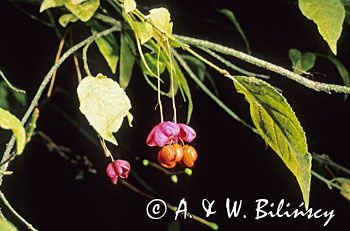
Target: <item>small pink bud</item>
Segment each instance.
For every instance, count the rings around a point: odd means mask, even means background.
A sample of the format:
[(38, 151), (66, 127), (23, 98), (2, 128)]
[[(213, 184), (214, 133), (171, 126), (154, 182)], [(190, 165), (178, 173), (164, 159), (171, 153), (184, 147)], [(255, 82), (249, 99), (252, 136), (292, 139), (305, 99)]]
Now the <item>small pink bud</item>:
[(196, 133), (194, 129), (189, 126), (185, 124), (179, 123), (178, 125), (180, 129), (179, 136), (179, 138), (186, 142), (191, 142), (195, 139), (196, 135)]
[(107, 176), (109, 176), (114, 184), (116, 184), (118, 180), (118, 177), (125, 178), (127, 178), (130, 171), (130, 165), (128, 161), (122, 160), (117, 160), (108, 164), (106, 171)]
[(152, 146), (156, 146), (163, 147), (163, 146), (171, 143), (172, 142), (177, 143), (178, 141), (178, 136), (180, 132), (180, 129), (178, 125), (170, 121), (166, 121), (159, 124), (154, 127), (149, 134), (146, 141), (147, 145)]

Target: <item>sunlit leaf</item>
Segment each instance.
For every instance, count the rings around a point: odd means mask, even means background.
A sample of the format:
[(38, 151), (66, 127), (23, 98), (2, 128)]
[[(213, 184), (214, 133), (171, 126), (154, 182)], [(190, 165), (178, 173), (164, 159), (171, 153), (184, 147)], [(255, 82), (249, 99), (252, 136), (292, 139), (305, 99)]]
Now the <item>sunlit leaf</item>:
[(342, 31), (342, 27), (345, 17), (345, 11), (344, 7), (339, 0), (299, 0), (299, 7), (304, 16), (313, 21), (317, 24), (318, 30), (319, 32), (327, 43), (334, 54), (337, 54), (337, 42), (340, 37)]
[(79, 19), (77, 17), (72, 14), (66, 14), (62, 15), (59, 19), (59, 23), (62, 27), (66, 27), (70, 22), (75, 22)]
[(259, 133), (265, 141), (280, 157), (296, 178), (302, 191), (304, 201), (306, 208), (308, 208), (309, 202), (310, 185), (311, 177), (311, 156), (308, 152), (308, 148), (305, 134), (294, 112), (284, 97), (269, 84), (259, 79), (252, 77), (242, 77), (238, 76), (234, 78), (234, 83), (237, 91), (245, 95), (246, 98), (250, 105), (251, 118)]
[[(97, 44), (99, 50), (105, 59), (113, 74), (116, 72), (117, 65), (119, 58), (118, 56), (119, 52), (119, 46), (116, 40), (113, 35), (114, 34), (108, 34), (110, 35), (103, 36), (96, 40), (96, 44)], [(91, 24), (91, 29), (93, 33), (97, 33), (103, 31), (105, 28), (95, 21)]]
[(71, 2), (71, 0), (43, 0), (43, 1), (40, 7), (40, 12), (42, 12), (47, 9), (57, 7), (63, 6), (66, 3)]
[(169, 11), (165, 8), (162, 7), (160, 8), (153, 9), (149, 11), (150, 13), (148, 16), (151, 20), (155, 27), (161, 31), (161, 32), (171, 34), (172, 32), (173, 23), (171, 22), (170, 21), (170, 15)]
[(136, 50), (134, 42), (131, 37), (127, 34), (125, 33), (121, 33), (121, 38), (120, 59), (120, 68), (119, 83), (122, 88), (125, 89), (128, 85), (130, 81), (132, 75), (132, 71), (135, 61)]
[(72, 2), (65, 3), (65, 7), (78, 18), (82, 21), (85, 22), (91, 19), (91, 18), (94, 14), (98, 8), (100, 4), (100, 0), (89, 0), (85, 1), (80, 4), (75, 4)]
[(16, 138), (16, 140), (17, 154), (21, 154), (23, 152), (26, 142), (26, 135), (25, 130), (20, 120), (15, 116), (8, 111), (1, 108), (0, 109), (0, 127), (4, 129), (11, 130), (13, 130), (12, 131)]
[(8, 221), (1, 218), (0, 219), (0, 230), (3, 231), (17, 231), (17, 228), (12, 224)]
[[(135, 28), (137, 36), (140, 40), (141, 44), (143, 44), (147, 42), (148, 40), (152, 38), (152, 33), (150, 33), (150, 31), (152, 28), (147, 24), (145, 24), (141, 22), (133, 22), (133, 24)], [(148, 25), (147, 27), (146, 29), (146, 25)]]
[(251, 53), (250, 48), (249, 42), (248, 41), (246, 37), (244, 32), (241, 27), (240, 24), (237, 19), (233, 12), (227, 9), (222, 9), (218, 11), (225, 16), (232, 22), (243, 40), (245, 44), (246, 49), (248, 53)]
[(82, 80), (79, 85), (77, 91), (80, 103), (80, 110), (85, 116), (91, 125), (98, 133), (102, 138), (116, 145), (118, 144), (113, 134), (119, 130), (122, 124), (124, 117), (128, 116), (131, 105), (129, 98), (119, 84), (111, 79), (100, 74), (95, 77), (87, 77)]
[(124, 8), (126, 13), (128, 13), (134, 11), (136, 8), (136, 4), (135, 0), (124, 0)]

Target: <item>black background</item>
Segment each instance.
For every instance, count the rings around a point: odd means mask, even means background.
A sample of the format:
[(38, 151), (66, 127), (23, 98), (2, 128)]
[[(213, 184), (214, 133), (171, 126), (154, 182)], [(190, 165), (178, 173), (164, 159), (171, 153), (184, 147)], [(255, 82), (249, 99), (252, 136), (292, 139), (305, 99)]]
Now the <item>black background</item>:
[[(157, 191), (156, 197), (163, 198), (175, 205), (185, 197), (190, 211), (204, 218), (205, 214), (201, 207), (201, 199), (216, 200), (215, 208), (218, 212), (208, 219), (219, 224), (221, 230), (263, 229), (278, 230), (282, 228), (286, 230), (321, 230), (324, 220), (290, 219), (265, 218), (258, 221), (254, 220), (256, 199), (265, 198), (275, 203), (284, 199), (296, 207), (303, 201), (296, 180), (273, 151), (266, 147), (262, 139), (234, 120), (225, 113), (190, 81), (195, 106), (191, 124), (196, 129), (198, 136), (194, 144), (199, 154), (192, 176), (180, 175), (178, 184), (173, 184), (168, 177), (157, 170), (143, 167), (136, 157), (155, 159), (157, 150), (146, 146), (145, 141), (148, 131), (159, 121), (158, 112), (153, 110), (156, 103), (156, 94), (148, 86), (137, 69), (127, 92), (132, 102), (135, 121), (132, 130), (125, 123), (117, 135), (120, 146), (112, 149), (114, 156), (130, 160), (133, 170)], [(24, 153), (11, 164), (12, 176), (7, 177), (2, 187), (10, 202), (29, 221), (40, 230), (165, 230), (169, 222), (175, 217), (170, 210), (163, 219), (155, 221), (148, 218), (145, 211), (148, 200), (119, 184), (115, 188), (103, 172), (108, 162), (99, 146), (92, 143), (56, 110), (57, 107), (73, 118), (80, 128), (88, 133), (97, 141), (93, 130), (79, 111), (75, 90), (78, 83), (71, 58), (57, 73), (56, 92), (42, 108), (38, 128), (46, 133), (58, 144), (70, 147), (74, 152), (87, 156), (93, 163), (98, 172), (96, 175), (86, 173), (83, 180), (74, 180), (81, 167), (74, 166), (46, 148), (37, 136), (28, 144)], [(227, 8), (233, 10), (245, 31), (255, 56), (289, 68), (288, 50), (293, 47), (305, 51), (328, 53), (329, 49), (318, 33), (315, 25), (302, 16), (296, 4), (284, 0), (264, 1), (194, 1), (173, 0), (169, 1), (142, 1), (142, 5), (150, 7), (166, 6), (172, 14), (175, 33), (209, 39), (244, 51), (243, 42), (229, 21), (219, 14), (215, 9)], [(0, 1), (0, 67), (17, 86), (26, 90), (30, 101), (42, 79), (53, 63), (59, 42), (53, 30), (31, 19), (6, 1)], [(285, 96), (294, 109), (308, 137), (309, 150), (319, 153), (327, 153), (337, 162), (349, 167), (349, 102), (344, 100), (344, 95), (319, 93), (302, 86), (281, 76), (266, 72), (271, 76), (270, 83), (282, 89)], [(315, 209), (335, 210), (335, 216), (325, 230), (346, 229), (349, 225), (349, 204), (338, 192), (329, 190), (326, 185), (313, 178), (309, 206)], [(236, 93), (232, 84), (213, 71), (212, 73), (220, 92), (220, 98), (243, 118), (250, 121), (248, 105), (243, 96)], [(342, 84), (335, 67), (318, 57), (313, 78), (320, 81)], [(225, 204), (226, 197), (232, 200), (243, 200), (243, 209), (248, 218), (227, 219)], [(349, 38), (349, 26), (345, 25), (338, 47), (339, 58), (346, 66), (350, 66), (348, 59), (350, 52), (347, 42)], [(95, 61), (90, 63), (93, 73), (103, 72), (114, 78), (108, 70), (101, 56), (94, 49), (89, 53)], [(188, 219), (181, 222), (181, 230), (209, 230), (206, 226)], [(178, 96), (179, 120), (184, 122), (186, 118), (186, 105)], [(81, 40), (86, 32), (80, 25), (75, 27), (75, 41)], [(171, 101), (164, 99), (166, 118), (171, 119)], [(33, 14), (39, 15), (37, 6), (19, 4)], [(237, 64), (250, 70), (264, 72), (237, 60), (231, 59)], [(21, 230), (26, 230), (11, 214), (3, 211)], [(128, 181), (142, 188), (132, 175)], [(3, 145), (7, 140), (7, 136), (0, 139)], [(43, 13), (40, 18), (48, 20)]]

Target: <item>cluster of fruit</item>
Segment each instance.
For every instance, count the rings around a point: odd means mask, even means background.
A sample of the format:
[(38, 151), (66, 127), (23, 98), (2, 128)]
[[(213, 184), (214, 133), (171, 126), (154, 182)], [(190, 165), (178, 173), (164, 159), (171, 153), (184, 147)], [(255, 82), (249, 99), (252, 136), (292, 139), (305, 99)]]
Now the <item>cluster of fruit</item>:
[(198, 156), (195, 148), (189, 145), (185, 144), (185, 142), (189, 143), (193, 141), (196, 136), (194, 129), (187, 125), (181, 123), (177, 124), (170, 121), (165, 121), (155, 126), (151, 131), (148, 136), (146, 141), (147, 145), (152, 147), (157, 146), (162, 148), (158, 153), (158, 160), (161, 165), (166, 168), (171, 168), (175, 167), (177, 163), (181, 162), (188, 167), (192, 167)]

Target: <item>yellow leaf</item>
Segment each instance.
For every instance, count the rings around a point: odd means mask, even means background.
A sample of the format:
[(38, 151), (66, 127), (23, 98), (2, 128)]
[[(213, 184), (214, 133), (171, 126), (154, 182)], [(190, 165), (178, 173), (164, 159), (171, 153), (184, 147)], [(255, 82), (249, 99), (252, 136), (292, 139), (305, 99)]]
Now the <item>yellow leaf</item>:
[(172, 33), (172, 29), (173, 23), (171, 22), (170, 15), (169, 11), (165, 8), (162, 7), (160, 8), (153, 9), (149, 11), (150, 13), (148, 16), (151, 20), (155, 27), (157, 27), (161, 32), (170, 34)]
[(85, 1), (80, 4), (76, 4), (72, 2), (69, 2), (65, 3), (65, 7), (73, 14), (82, 21), (85, 22), (91, 19), (91, 18), (94, 14), (98, 8), (100, 4), (100, 0), (88, 0), (86, 1)]
[(8, 221), (4, 219), (0, 218), (0, 230), (3, 231), (17, 231), (17, 228), (12, 224)]
[(4, 129), (11, 130), (13, 130), (12, 131), (16, 138), (17, 152), (17, 154), (21, 154), (23, 152), (26, 142), (26, 135), (25, 130), (20, 120), (15, 116), (8, 111), (4, 110), (5, 109), (0, 108), (0, 127)]
[(133, 11), (136, 9), (136, 2), (133, 0), (124, 0), (124, 8), (126, 13), (132, 12)]
[(340, 37), (342, 31), (342, 27), (345, 17), (345, 10), (340, 0), (299, 0), (299, 7), (304, 16), (313, 21), (317, 24), (318, 30), (321, 35), (328, 44), (333, 53), (336, 55), (337, 51), (337, 42)]
[(97, 77), (88, 76), (82, 80), (78, 87), (77, 91), (80, 104), (80, 110), (85, 116), (91, 125), (98, 133), (102, 138), (116, 145), (118, 144), (113, 134), (119, 130), (122, 124), (124, 117), (130, 117), (129, 112), (131, 105), (129, 98), (119, 84), (111, 79), (98, 73)]

